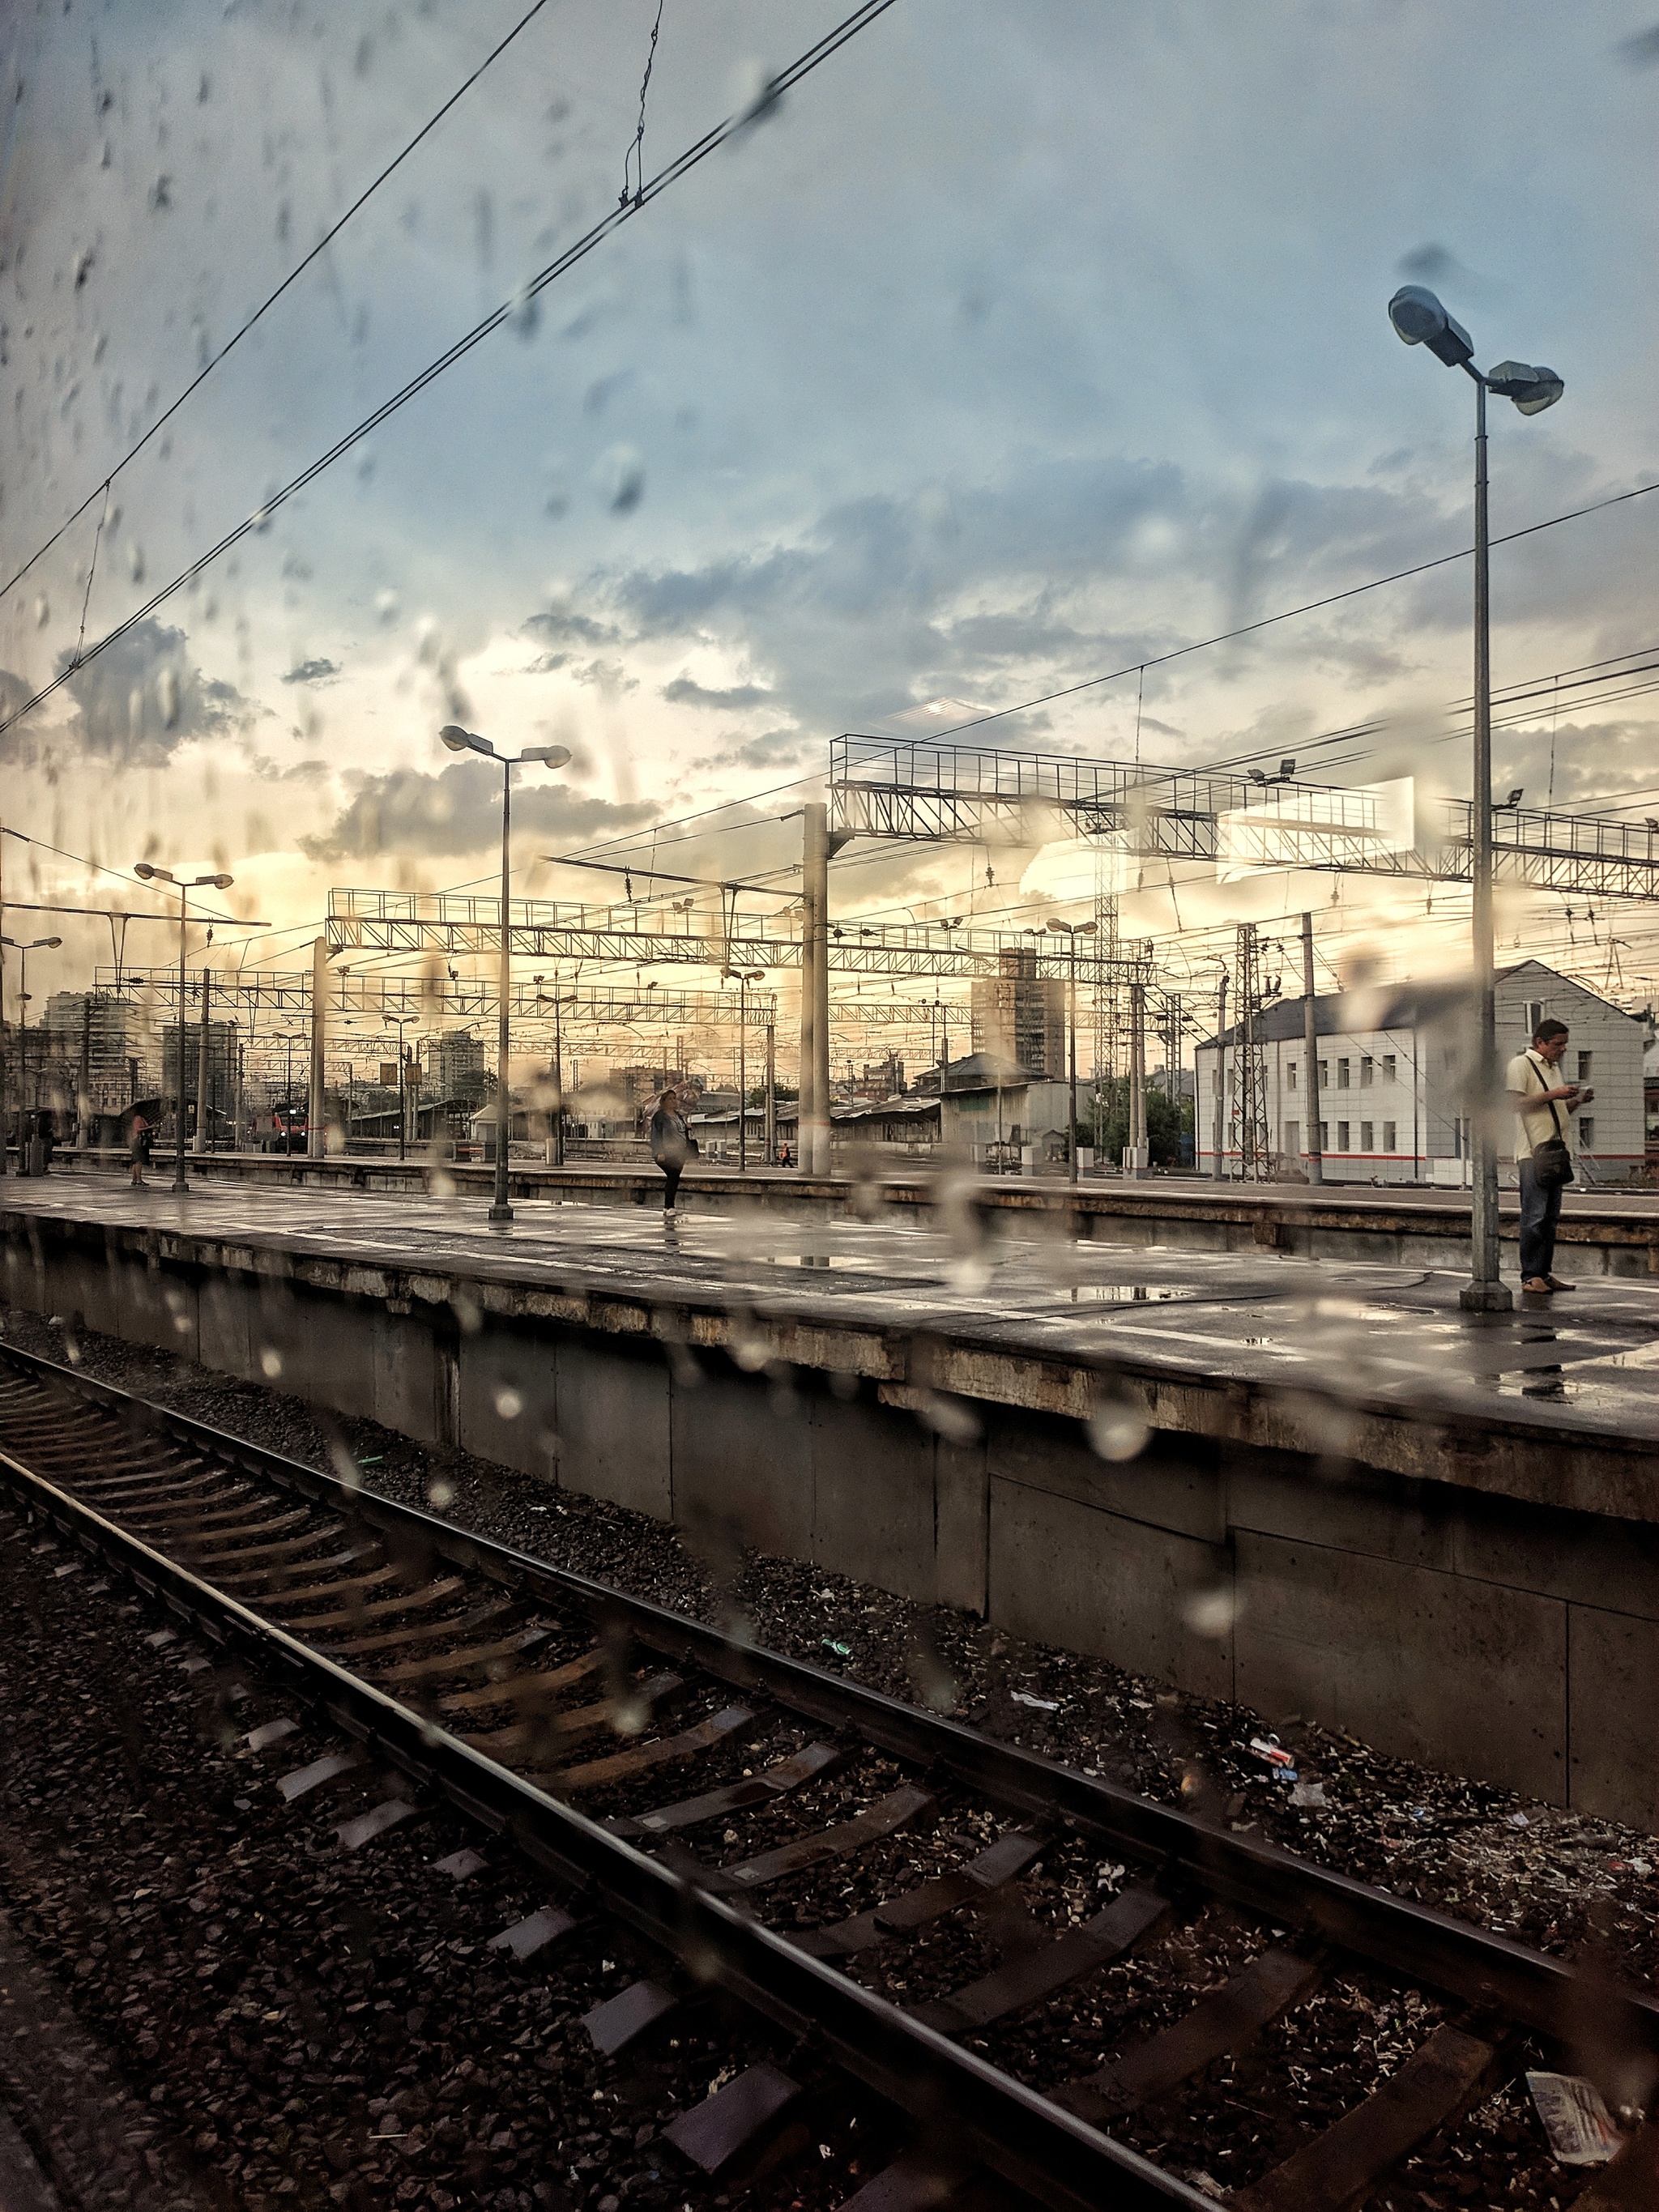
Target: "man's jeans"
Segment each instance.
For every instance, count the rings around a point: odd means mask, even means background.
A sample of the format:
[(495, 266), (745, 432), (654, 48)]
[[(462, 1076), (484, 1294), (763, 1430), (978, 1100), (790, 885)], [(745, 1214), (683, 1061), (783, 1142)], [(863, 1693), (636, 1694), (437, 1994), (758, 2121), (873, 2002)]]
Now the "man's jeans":
[(1541, 1184), (1530, 1159), (1522, 1159), (1518, 1165), (1521, 1204), (1520, 1243), (1520, 1270), (1524, 1281), (1549, 1277), (1553, 1270), (1556, 1231), (1561, 1207), (1563, 1186)]

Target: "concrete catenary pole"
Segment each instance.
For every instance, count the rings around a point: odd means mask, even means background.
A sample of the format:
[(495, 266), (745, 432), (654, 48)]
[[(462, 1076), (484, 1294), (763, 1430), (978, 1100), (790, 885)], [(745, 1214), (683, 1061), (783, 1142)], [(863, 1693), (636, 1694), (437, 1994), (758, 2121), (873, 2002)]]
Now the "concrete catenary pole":
[(327, 948), (325, 937), (313, 940), (311, 999), (310, 1060), (307, 1120), (308, 1126), (307, 1156), (319, 1158), (325, 1156), (325, 1054), (326, 1003), (328, 988)]
[(775, 1023), (769, 1019), (765, 1031), (765, 1080), (763, 1137), (766, 1164), (769, 1167), (776, 1165), (777, 1150), (776, 1087), (775, 1083)]
[(1212, 1173), (1215, 1179), (1222, 1180), (1224, 1174), (1225, 1101), (1225, 1042), (1228, 975), (1224, 966), (1218, 981), (1217, 1046), (1212, 1121), (1213, 1162)]
[(827, 1176), (830, 1170), (828, 873), (830, 850), (827, 805), (816, 802), (805, 805), (803, 856), (803, 927), (800, 1152), (800, 1166), (805, 1173)]
[(1319, 1076), (1312, 915), (1305, 910), (1301, 916), (1301, 936), (1304, 969), (1305, 1085), (1307, 1139), (1305, 1146), (1310, 1182), (1322, 1184), (1322, 1104)]
[(198, 1041), (196, 1125), (192, 1149), (199, 1156), (208, 1150), (208, 1123), (210, 1113), (210, 971), (204, 961), (201, 979), (202, 1008)]

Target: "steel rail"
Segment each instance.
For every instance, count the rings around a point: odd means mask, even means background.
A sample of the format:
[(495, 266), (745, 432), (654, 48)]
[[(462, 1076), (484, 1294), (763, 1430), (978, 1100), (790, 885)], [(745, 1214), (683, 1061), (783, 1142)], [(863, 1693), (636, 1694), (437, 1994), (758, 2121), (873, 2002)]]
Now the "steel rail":
[[(440, 1790), (465, 1815), (510, 1838), (532, 1860), (577, 1890), (596, 1892), (606, 1907), (705, 1981), (713, 1978), (804, 2045), (818, 2047), (877, 2094), (933, 2128), (948, 2123), (975, 2158), (1057, 2212), (1097, 2212), (1098, 2206), (1208, 2208), (1204, 2195), (745, 1916), (263, 1618), (0, 1449), (0, 1482), (46, 1523), (137, 1585), (220, 1650), (242, 1651), (364, 1747), (422, 1788)], [(82, 1380), (30, 1358), (29, 1364), (62, 1382)], [(499, 1563), (534, 1566), (491, 1545)], [(428, 1517), (397, 1509), (418, 1523)], [(612, 1595), (587, 1584), (603, 1601)]]
[[(179, 1445), (215, 1454), (335, 1510), (356, 1513), (390, 1536), (538, 1596), (585, 1611), (599, 1629), (623, 1624), (641, 1644), (663, 1656), (692, 1662), (741, 1691), (759, 1691), (806, 1718), (852, 1729), (874, 1745), (981, 1791), (1009, 1808), (1062, 1820), (1191, 1887), (1364, 1958), (1389, 1975), (1415, 1981), (1483, 2009), (1493, 2008), (1553, 2039), (1569, 2035), (1578, 1975), (1567, 1962), (1250, 1838), (1224, 1832), (1099, 1777), (1093, 1777), (785, 1655), (740, 1643), (696, 1620), (535, 1559), (76, 1372), (6, 1344), (0, 1355), (108, 1407), (166, 1430)], [(1659, 1994), (1598, 1987), (1597, 2004), (1609, 2033), (1659, 2054)]]

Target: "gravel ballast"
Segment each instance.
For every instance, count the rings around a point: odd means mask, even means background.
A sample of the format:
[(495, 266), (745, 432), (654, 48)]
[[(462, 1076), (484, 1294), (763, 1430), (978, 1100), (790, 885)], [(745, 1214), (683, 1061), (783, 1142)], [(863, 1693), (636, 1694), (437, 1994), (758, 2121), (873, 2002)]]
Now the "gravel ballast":
[[(1095, 1659), (998, 1635), (975, 1616), (914, 1604), (803, 1564), (748, 1553), (714, 1560), (699, 1555), (673, 1530), (623, 1510), (459, 1454), (432, 1453), (366, 1420), (337, 1420), (277, 1391), (234, 1383), (179, 1358), (8, 1311), (4, 1331), (14, 1342), (207, 1423), (321, 1468), (355, 1463), (365, 1485), (554, 1563), (723, 1626), (740, 1617), (757, 1640), (898, 1695), (956, 1712), (992, 1733), (1267, 1838), (1318, 1861), (1630, 1981), (1652, 1983), (1659, 1968), (1652, 1838), (1380, 1755), (1289, 1714), (1273, 1716), (1178, 1694)], [(1151, 2125), (1121, 2130), (1139, 2147), (1224, 2191), (1238, 2185), (1262, 2166), (1279, 2107), (1274, 2075), (1306, 2065), (1318, 2045), (1334, 2114), (1419, 2040), (1433, 2012), (1377, 1983), (1340, 1976), (1296, 2015), (1303, 2029), (1269, 2034), (1226, 2082), (1211, 2082), (1176, 2140)], [(1413, 2169), (1397, 2202), (1569, 2204), (1584, 2177), (1551, 2161), (1523, 2088), (1498, 2096)], [(1101, 1978), (1061, 2020), (1009, 2027), (983, 2046), (1001, 2063), (1031, 2078), (1053, 2078), (1064, 2055), (1044, 2046), (1058, 2038), (1075, 2046), (1069, 2071), (1081, 2071), (1121, 2033), (1125, 2012), (1150, 2029), (1180, 1997), (1131, 1960)], [(494, 1928), (512, 1917), (511, 1883), (465, 1900), (441, 1881), (429, 1896), (431, 1836), (399, 1829), (336, 1878), (352, 1893), (354, 1911), (371, 1909), (352, 1885), (372, 1875), (375, 1911), (397, 1909), (399, 1926), (433, 1912), (495, 1913)], [(343, 2178), (368, 2202), (443, 2203), (455, 2197), (459, 2164), (446, 2183), (371, 2159), (373, 2174), (330, 2172), (324, 2197), (341, 2203)], [(1190, 1933), (1194, 1986), (1235, 1969), (1258, 1940), (1212, 1911)], [(836, 2203), (857, 2185), (843, 2162), (857, 2154), (826, 2118), (821, 2192), (802, 2196), (798, 2160), (780, 2203)], [(248, 2202), (276, 2201), (283, 2179), (267, 2115), (263, 2153), (237, 2137), (236, 2193)], [(258, 1824), (236, 1811), (235, 1753), (221, 1743), (216, 1758), (228, 1765), (202, 1818), (240, 1834)], [(33, 1883), (16, 1880), (15, 1850), (8, 1852), (8, 1897), (24, 1927), (51, 1948), (50, 1914)], [(571, 2021), (591, 2002), (659, 1966), (640, 1959), (573, 1994), (561, 2016)], [(695, 2202), (697, 2191), (636, 2166), (625, 2202)], [(152, 1714), (163, 1730), (180, 1698), (198, 1717), (204, 1692), (200, 1680), (182, 1692), (159, 1655), (155, 1662), (170, 1685)], [(1285, 1784), (1248, 1746), (1274, 1733), (1297, 1761), (1297, 1786)], [(539, 2047), (549, 2018), (526, 1998), (511, 2014), (506, 2050), (529, 2031)], [(499, 2212), (527, 2212), (562, 2200), (528, 2194), (509, 2176)], [(152, 2031), (126, 2040), (141, 2069), (164, 2065), (163, 2039)], [(541, 2133), (596, 2133), (548, 2098)], [(459, 2115), (475, 2101), (471, 2092), (446, 2112), (446, 2142), (460, 2128), (476, 2165), (479, 2143)], [(345, 2101), (358, 2127), (373, 2100), (361, 2063)], [(578, 2174), (557, 2184), (571, 2203), (599, 2202), (607, 2191)], [(302, 1911), (349, 1927), (346, 1909), (307, 1891)], [(403, 1966), (408, 1988), (383, 2002), (395, 2008), (434, 1967), (410, 1954)], [(454, 2084), (458, 2057), (441, 2073), (418, 2061), (426, 2097)], [(399, 1979), (388, 1965), (398, 1950), (369, 1943), (375, 1979)], [(231, 2038), (249, 2045), (246, 2030), (226, 2024), (218, 2045), (222, 2067), (237, 2057)], [(485, 2022), (501, 2012), (501, 1970), (491, 1962)], [(72, 1819), (74, 1762), (65, 1765), (58, 1820)], [(258, 1687), (234, 1718), (238, 1731), (261, 1717)], [(193, 2109), (180, 2125), (191, 2144), (219, 2130), (198, 2124)], [(219, 2168), (227, 2136), (198, 2155)], [(187, 1719), (175, 1753), (181, 1765), (195, 1724)], [(422, 2121), (422, 2143), (435, 2145), (436, 2122)], [(332, 2140), (312, 2123), (313, 2150)], [(495, 2062), (481, 2057), (471, 2063), (495, 2079)], [(70, 1693), (54, 1686), (52, 1709), (61, 1710)], [(422, 2002), (454, 2007), (442, 1989)], [(478, 1994), (463, 1981), (455, 2000)], [(100, 1820), (113, 1846), (119, 1830)], [(579, 2033), (588, 2073), (595, 2063)], [(653, 2112), (672, 2107), (658, 2094)]]

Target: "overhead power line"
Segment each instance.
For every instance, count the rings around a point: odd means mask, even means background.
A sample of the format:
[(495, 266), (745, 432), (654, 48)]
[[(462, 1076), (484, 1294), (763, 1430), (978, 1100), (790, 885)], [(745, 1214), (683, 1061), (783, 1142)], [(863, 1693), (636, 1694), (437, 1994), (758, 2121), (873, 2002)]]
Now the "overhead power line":
[(896, 0), (863, 0), (863, 4), (767, 83), (750, 108), (720, 123), (682, 152), (631, 198), (617, 205), (555, 260), (427, 367), (122, 622), (0, 722), (2, 735), (247, 536), (267, 526), (275, 513), (489, 336), (526, 311), (531, 301), (709, 155), (741, 134), (792, 88), (894, 4)]
[(99, 483), (0, 590), (0, 598), (9, 592), (99, 498), (106, 496), (115, 478), (143, 451), (241, 340), (339, 234), (351, 220), (547, 4), (547, 0), (534, 0), (534, 3), (346, 210), (326, 233), (260, 304)]
[[(1149, 655), (1111, 671), (908, 740), (919, 748), (937, 744), (961, 733), (1127, 678), (1227, 642), (1234, 641), (1298, 617), (1471, 557), (1474, 548), (1468, 548), (1398, 570), (1156, 655)], [(1659, 489), (1659, 479), (1490, 539), (1492, 546), (1506, 544), (1641, 497)]]

